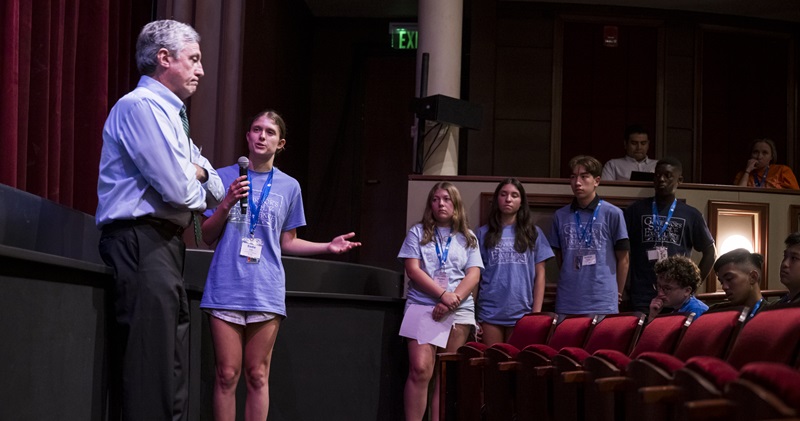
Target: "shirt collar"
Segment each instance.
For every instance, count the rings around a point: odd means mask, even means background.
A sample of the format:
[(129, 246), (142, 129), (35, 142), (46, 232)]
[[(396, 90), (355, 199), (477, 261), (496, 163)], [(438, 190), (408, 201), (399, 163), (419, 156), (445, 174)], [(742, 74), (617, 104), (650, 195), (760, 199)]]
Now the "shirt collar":
[(683, 312), (687, 310), (687, 308), (686, 308), (692, 300), (692, 298), (695, 296), (691, 295), (689, 296), (688, 296), (676, 312)]
[(634, 158), (627, 155), (625, 155), (623, 159), (624, 159), (629, 162), (639, 164), (639, 163), (644, 164), (649, 164), (651, 160), (646, 155), (645, 157), (642, 161), (638, 161)]
[(140, 79), (137, 86), (152, 91), (165, 101), (174, 106), (178, 113), (185, 105), (181, 99), (174, 93), (161, 83), (149, 76), (143, 75)]
[(788, 293), (782, 297), (779, 301), (782, 302), (786, 303), (790, 303), (794, 302), (800, 298), (800, 292), (799, 292), (794, 295), (790, 295), (790, 293)]
[(579, 210), (585, 210), (592, 211), (596, 208), (598, 204), (601, 199), (599, 195), (596, 194), (595, 197), (585, 208), (581, 208), (578, 203), (576, 198), (573, 198), (573, 199), (570, 206), (572, 212)]

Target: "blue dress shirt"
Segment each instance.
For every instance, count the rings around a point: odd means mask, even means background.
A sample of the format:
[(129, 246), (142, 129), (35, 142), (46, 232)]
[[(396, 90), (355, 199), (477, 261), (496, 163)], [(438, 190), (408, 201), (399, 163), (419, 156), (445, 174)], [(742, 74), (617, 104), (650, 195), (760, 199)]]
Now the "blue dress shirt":
[[(199, 149), (186, 135), (179, 114), (184, 104), (176, 95), (159, 82), (147, 76), (142, 76), (136, 89), (121, 98), (112, 109), (104, 125), (98, 184), (98, 206), (96, 214), (96, 223), (99, 228), (115, 220), (133, 219), (147, 215), (171, 221), (180, 226), (188, 226), (193, 211), (203, 211), (208, 207), (215, 207), (224, 197), (225, 189), (218, 175), (207, 159), (202, 156)], [(208, 180), (201, 184), (196, 178), (196, 171), (194, 163), (208, 170)]]

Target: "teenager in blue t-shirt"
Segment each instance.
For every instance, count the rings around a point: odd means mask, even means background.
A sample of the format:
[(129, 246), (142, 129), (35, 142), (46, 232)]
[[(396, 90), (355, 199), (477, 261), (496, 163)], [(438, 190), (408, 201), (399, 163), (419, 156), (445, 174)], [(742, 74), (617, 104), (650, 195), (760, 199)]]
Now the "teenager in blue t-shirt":
[[(283, 119), (273, 111), (263, 111), (252, 119), (246, 134), (249, 151), (248, 175), (239, 176), (238, 164), (223, 168), (218, 171), (224, 185), (229, 186), (226, 196), (218, 207), (207, 214), (208, 218), (203, 224), (203, 240), (209, 244), (217, 243), (200, 306), (209, 314), (216, 366), (213, 399), (214, 419), (235, 419), (235, 391), (243, 367), (247, 383), (247, 413), (254, 419), (266, 419), (269, 407), (268, 379), (272, 353), (280, 323), (285, 316), (285, 276), (280, 254), (307, 255), (327, 253), (343, 253), (362, 244), (349, 241), (355, 233), (338, 236), (328, 243), (311, 242), (297, 238), (296, 229), (305, 224), (300, 188), (297, 181), (273, 166), (275, 156), (285, 147), (286, 126)], [(243, 197), (248, 199), (247, 212), (242, 212), (240, 201)]]
[(571, 204), (557, 210), (554, 216), (552, 229), (548, 239), (555, 253), (560, 268), (555, 307), (556, 312), (562, 314), (608, 314), (617, 313), (629, 267), (629, 246), (628, 234), (622, 211), (617, 207), (599, 198), (596, 190), (600, 183), (601, 163), (591, 156), (579, 155), (570, 160), (570, 184), (575, 197)]
[(507, 178), (499, 183), (492, 198), (488, 224), (480, 227), (477, 233), (482, 258), (485, 267), (479, 285), (477, 317), (482, 334), (482, 342), (488, 345), (500, 342), (507, 342), (517, 321), (528, 313), (541, 311), (545, 287), (545, 261), (554, 256), (553, 252), (541, 230), (533, 222), (524, 187), (516, 178)]
[[(454, 352), (465, 343), (475, 321), (474, 312), (474, 303), (471, 293), (479, 281), (482, 265), (476, 237), (469, 228), (467, 216), (458, 188), (448, 182), (435, 183), (429, 192), (421, 221), (410, 228), (398, 255), (403, 261), (406, 274), (409, 278), (404, 325), (422, 325), (431, 318), (449, 325), (444, 327), (448, 331), (445, 352)], [(406, 333), (409, 362), (409, 370), (404, 389), (404, 407), (406, 419), (423, 419), (427, 404), (430, 380), (434, 377), (437, 347), (429, 342), (420, 330)], [(439, 381), (435, 381), (432, 403), (432, 420), (438, 420), (439, 397)], [(420, 306), (429, 308), (431, 312), (420, 316), (411, 306)], [(429, 318), (421, 321), (421, 317)]]

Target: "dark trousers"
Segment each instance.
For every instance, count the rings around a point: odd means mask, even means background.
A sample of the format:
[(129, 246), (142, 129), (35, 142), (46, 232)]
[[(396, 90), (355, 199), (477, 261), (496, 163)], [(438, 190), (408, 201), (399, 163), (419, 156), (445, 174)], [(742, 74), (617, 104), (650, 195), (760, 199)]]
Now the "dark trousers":
[(100, 253), (105, 263), (113, 268), (115, 275), (113, 294), (115, 321), (112, 327), (109, 419), (119, 420), (119, 411), (123, 420), (184, 420), (188, 411), (189, 310), (182, 276), (185, 252), (185, 247), (179, 230), (144, 221), (119, 221), (104, 227), (99, 246)]

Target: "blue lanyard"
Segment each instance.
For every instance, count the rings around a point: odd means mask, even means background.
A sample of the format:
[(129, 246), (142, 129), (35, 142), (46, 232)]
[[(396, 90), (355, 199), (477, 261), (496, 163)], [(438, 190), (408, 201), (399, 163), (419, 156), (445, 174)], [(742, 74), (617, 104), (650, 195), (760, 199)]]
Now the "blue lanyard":
[(657, 233), (656, 241), (662, 241), (663, 235), (673, 215), (677, 203), (677, 199), (674, 199), (672, 204), (669, 209), (667, 217), (663, 224), (659, 224), (659, 216), (657, 208), (655, 198), (652, 203), (653, 220), (652, 221), (654, 227)]
[[(252, 195), (248, 195), (249, 206), (253, 211), (250, 215), (249, 234), (253, 236), (260, 212), (262, 206), (269, 194), (271, 189), (274, 172), (274, 167), (270, 171), (261, 193), (258, 203), (254, 204)], [(250, 172), (248, 169), (248, 180), (250, 180)]]
[[(446, 243), (443, 247), (443, 250), (440, 250), (439, 243), (440, 241), (443, 242), (440, 237), (438, 228), (435, 228), (436, 233), (435, 240), (435, 246), (437, 257), (440, 263), (440, 268), (443, 269), (445, 264), (448, 257), (450, 244), (451, 244), (452, 236), (453, 235), (448, 235), (448, 239)], [(452, 234), (452, 228), (450, 232)]]
[(750, 318), (752, 318), (756, 313), (762, 304), (764, 300), (762, 297), (756, 304), (755, 304), (749, 315)]
[(769, 170), (769, 166), (767, 166), (764, 173), (763, 177), (759, 180), (759, 178), (757, 174), (753, 174), (754, 182), (755, 186), (758, 187), (766, 187), (766, 183), (767, 177)]
[(592, 232), (591, 228), (593, 224), (596, 219), (600, 208), (604, 200), (599, 200), (591, 218), (582, 228), (578, 209), (574, 214), (577, 228), (581, 233), (580, 240), (587, 248), (591, 245), (592, 241)]

